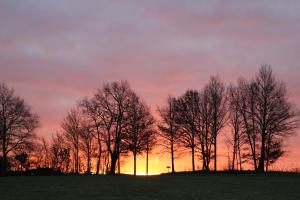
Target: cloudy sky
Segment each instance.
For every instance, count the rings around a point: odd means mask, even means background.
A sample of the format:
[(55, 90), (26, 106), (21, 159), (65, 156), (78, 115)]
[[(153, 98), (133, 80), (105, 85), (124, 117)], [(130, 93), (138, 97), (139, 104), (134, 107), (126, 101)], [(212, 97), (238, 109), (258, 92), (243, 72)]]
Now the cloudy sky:
[[(271, 64), (277, 77), (287, 83), (291, 101), (300, 106), (300, 33), (300, 0), (254, 0), (250, 1), (232, 0), (189, 1), (175, 0), (138, 0), (134, 1), (120, 0), (68, 0), (0, 0), (0, 82), (5, 82), (24, 98), (40, 116), (41, 124), (38, 134), (48, 137), (59, 128), (59, 123), (69, 109), (73, 107), (80, 98), (90, 95), (105, 82), (127, 79), (134, 90), (142, 96), (151, 107), (154, 113), (156, 106), (164, 103), (168, 95), (180, 95), (188, 88), (201, 89), (211, 75), (219, 75), (225, 83), (235, 82), (241, 76), (249, 79), (254, 76), (260, 65), (266, 63)], [(281, 161), (281, 166), (300, 167), (300, 135), (291, 140), (286, 140), (288, 156)]]

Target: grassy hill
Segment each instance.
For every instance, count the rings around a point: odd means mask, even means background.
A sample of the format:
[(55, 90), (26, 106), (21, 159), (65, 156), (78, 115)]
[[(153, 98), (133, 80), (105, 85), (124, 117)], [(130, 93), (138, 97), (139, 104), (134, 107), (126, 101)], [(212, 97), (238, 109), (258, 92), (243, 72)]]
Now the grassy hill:
[(81, 199), (103, 199), (108, 200), (119, 199), (156, 200), (163, 199), (172, 200), (181, 199), (194, 200), (235, 199), (241, 200), (245, 199), (266, 200), (300, 199), (300, 174), (289, 174), (285, 173), (271, 174), (195, 174), (189, 174), (181, 173), (183, 174), (142, 177), (124, 176), (30, 176), (8, 177), (0, 177), (0, 199), (3, 200), (41, 199), (45, 200), (50, 199), (68, 199), (72, 200)]

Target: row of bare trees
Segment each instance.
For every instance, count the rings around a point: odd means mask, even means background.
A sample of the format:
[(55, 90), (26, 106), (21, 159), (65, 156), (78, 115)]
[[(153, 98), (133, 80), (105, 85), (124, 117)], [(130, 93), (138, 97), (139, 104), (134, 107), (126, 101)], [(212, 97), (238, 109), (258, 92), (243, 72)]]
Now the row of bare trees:
[[(75, 173), (79, 173), (79, 155), (81, 151), (86, 159), (86, 172), (90, 174), (91, 168), (91, 159), (93, 155), (97, 158), (96, 173), (104, 173), (115, 174), (117, 168), (120, 173), (120, 168), (121, 156), (125, 156), (131, 152), (134, 159), (134, 174), (136, 174), (136, 159), (138, 154), (147, 153), (147, 174), (148, 172), (148, 156), (155, 143), (156, 131), (154, 125), (154, 119), (151, 114), (149, 108), (129, 86), (130, 85), (126, 82), (114, 82), (110, 84), (106, 84), (91, 98), (86, 98), (80, 101), (76, 109), (69, 112), (67, 116), (62, 122), (63, 134), (68, 144), (73, 155)], [(101, 161), (106, 162), (101, 164)]]
[(177, 98), (169, 97), (167, 105), (159, 110), (162, 121), (158, 126), (161, 132), (160, 133), (162, 139), (171, 145), (167, 146), (171, 153), (172, 172), (175, 173), (174, 160), (174, 154), (175, 148), (182, 147), (190, 150), (192, 159), (192, 171), (195, 171), (195, 158), (197, 151), (202, 162), (202, 170), (210, 170), (210, 162), (213, 157), (214, 161), (214, 170), (217, 170), (217, 144), (217, 139), (221, 129), (226, 125), (227, 101), (225, 87), (218, 77), (212, 77), (209, 82), (202, 91), (192, 90), (188, 90), (181, 96)]
[(237, 85), (231, 84), (226, 90), (225, 86), (218, 77), (211, 77), (210, 81), (201, 91), (193, 90), (189, 90), (179, 98), (169, 97), (166, 106), (158, 109), (162, 120), (158, 126), (160, 130), (160, 135), (166, 148), (171, 154), (172, 173), (175, 171), (174, 162), (174, 158), (175, 150), (181, 147), (188, 149), (191, 153), (192, 159), (192, 171), (195, 171), (195, 154), (198, 154), (202, 163), (202, 170), (211, 170), (210, 161), (214, 159), (214, 171), (217, 171), (217, 139), (222, 129), (226, 126), (231, 127), (231, 134), (227, 135), (226, 143), (231, 146), (232, 152), (231, 161), (229, 169), (234, 170), (243, 170), (243, 163), (248, 163), (252, 164), (255, 171), (263, 172), (268, 170), (268, 167), (284, 154), (283, 145), (283, 140), (288, 136), (293, 134), (298, 126), (298, 117), (299, 113), (294, 105), (289, 102), (285, 84), (276, 80), (270, 66), (263, 65), (254, 79), (250, 80), (239, 79)]
[(51, 139), (37, 138), (34, 132), (39, 123), (37, 115), (32, 113), (28, 105), (10, 89), (4, 84), (0, 85), (0, 128), (1, 164), (4, 174), (9, 167), (8, 157), (17, 162), (15, 169), (24, 169), (29, 167), (44, 168), (51, 168), (65, 172), (84, 173), (111, 174), (120, 173), (121, 165), (128, 155), (132, 155), (134, 162), (133, 170), (135, 175), (137, 170), (136, 164), (137, 156), (141, 154), (146, 155), (146, 173), (148, 173), (148, 160), (149, 154), (155, 146), (166, 149), (170, 155), (172, 172), (175, 172), (175, 159), (178, 151), (184, 149), (190, 152), (192, 163), (192, 171), (196, 170), (196, 161), (200, 160), (204, 171), (212, 170), (217, 171), (217, 155), (220, 134), (225, 132), (223, 127), (229, 127), (231, 131), (226, 134), (227, 138), (226, 143), (231, 147), (230, 170), (243, 170), (244, 163), (250, 163), (255, 171), (264, 172), (284, 154), (283, 145), (283, 140), (294, 133), (298, 125), (298, 110), (289, 102), (285, 84), (276, 80), (270, 66), (263, 65), (255, 77), (251, 80), (239, 79), (236, 85), (231, 84), (227, 89), (218, 76), (211, 77), (210, 81), (200, 90), (188, 90), (182, 95), (178, 97), (168, 97), (166, 105), (158, 108), (159, 120), (155, 120), (146, 104), (130, 87), (126, 81), (109, 83), (100, 88), (91, 98), (85, 98), (79, 101), (74, 109), (72, 109), (62, 121), (61, 125), (62, 131), (53, 135)]
[(232, 169), (242, 168), (242, 163), (248, 160), (252, 161), (253, 166), (255, 171), (267, 171), (269, 166), (284, 154), (283, 145), (283, 140), (287, 137), (293, 134), (298, 126), (298, 117), (299, 113), (293, 104), (288, 101), (287, 89), (284, 83), (276, 80), (270, 66), (262, 66), (255, 78), (249, 81), (242, 79), (239, 80), (236, 86), (231, 85), (228, 90), (229, 102), (229, 108), (230, 114), (229, 119), (229, 123), (232, 128), (233, 138), (232, 142), (233, 148), (232, 165)]

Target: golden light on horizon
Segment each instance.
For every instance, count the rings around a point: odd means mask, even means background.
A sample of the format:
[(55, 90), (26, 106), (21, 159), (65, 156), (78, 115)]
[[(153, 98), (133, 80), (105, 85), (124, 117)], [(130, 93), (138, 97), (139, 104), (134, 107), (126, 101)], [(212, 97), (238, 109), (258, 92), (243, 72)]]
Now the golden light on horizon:
[[(168, 172), (166, 167), (165, 164), (166, 163), (164, 159), (163, 158), (159, 158), (159, 156), (154, 154), (150, 154), (149, 157), (148, 175), (157, 175)], [(146, 170), (146, 159), (144, 155), (139, 155), (138, 157), (137, 155), (137, 160), (136, 167), (137, 167), (136, 171), (136, 175), (144, 176), (147, 175)], [(121, 166), (121, 173), (126, 174), (134, 174), (134, 167), (133, 158), (134, 157), (130, 156), (126, 158), (126, 162)]]

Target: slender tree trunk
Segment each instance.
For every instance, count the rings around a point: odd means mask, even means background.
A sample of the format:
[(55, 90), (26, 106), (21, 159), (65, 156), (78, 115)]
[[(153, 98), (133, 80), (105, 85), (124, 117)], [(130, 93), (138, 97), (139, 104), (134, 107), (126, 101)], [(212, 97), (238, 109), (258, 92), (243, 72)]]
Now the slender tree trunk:
[(76, 151), (74, 147), (73, 157), (74, 155), (73, 160), (73, 172), (76, 173), (76, 155), (75, 151)]
[(121, 171), (120, 162), (120, 155), (119, 153), (118, 160), (118, 173), (120, 176)]
[(242, 168), (242, 162), (241, 153), (240, 146), (238, 150), (239, 158), (239, 163), (240, 171), (244, 170)]
[(149, 148), (148, 143), (147, 141), (146, 154), (146, 174), (148, 177), (148, 170), (149, 164), (148, 166), (149, 163), (149, 159), (148, 161), (149, 157)]
[(233, 152), (232, 166), (231, 170), (234, 170), (235, 166), (236, 151), (236, 139), (234, 139)]
[(203, 144), (203, 141), (201, 145), (202, 159), (202, 170), (205, 171), (206, 171), (206, 159), (205, 152), (205, 148)]
[[(232, 170), (234, 170), (235, 165), (235, 161), (237, 160), (235, 160), (237, 157), (238, 141), (238, 134), (239, 134), (238, 132), (237, 125), (235, 125), (234, 136), (233, 151), (233, 155), (232, 166)], [(235, 124), (237, 123), (236, 121)]]
[(5, 176), (7, 172), (7, 155), (5, 151), (5, 148), (3, 148), (3, 176)]
[(173, 139), (172, 137), (171, 144), (171, 161), (172, 173), (175, 173), (174, 160), (174, 146)]
[(134, 160), (134, 174), (136, 177), (136, 152), (133, 152)]
[(253, 152), (254, 166), (256, 172), (258, 168), (257, 166), (256, 151), (256, 139), (255, 126), (254, 107), (252, 102), (251, 106), (252, 104), (251, 108), (252, 122), (252, 131), (253, 137), (252, 135), (253, 139)]
[(192, 171), (195, 172), (195, 166), (194, 153), (194, 146), (192, 146)]
[(3, 118), (3, 128), (2, 132), (3, 130), (2, 135), (2, 147), (3, 163), (3, 176), (5, 176), (7, 172), (7, 154), (6, 149), (7, 151), (6, 146), (6, 120), (4, 116)]
[(77, 169), (77, 173), (79, 173), (79, 150), (77, 145), (76, 158), (77, 156), (76, 165)]
[(91, 169), (90, 164), (90, 149), (88, 149), (87, 162), (87, 174), (90, 174), (90, 167)]
[(216, 173), (217, 169), (217, 137), (215, 132), (214, 139), (214, 170)]
[(98, 175), (100, 171), (101, 158), (102, 150), (100, 138), (100, 134), (98, 131), (97, 141), (98, 139), (98, 146), (99, 150), (98, 148), (98, 154), (97, 165), (96, 174)]

